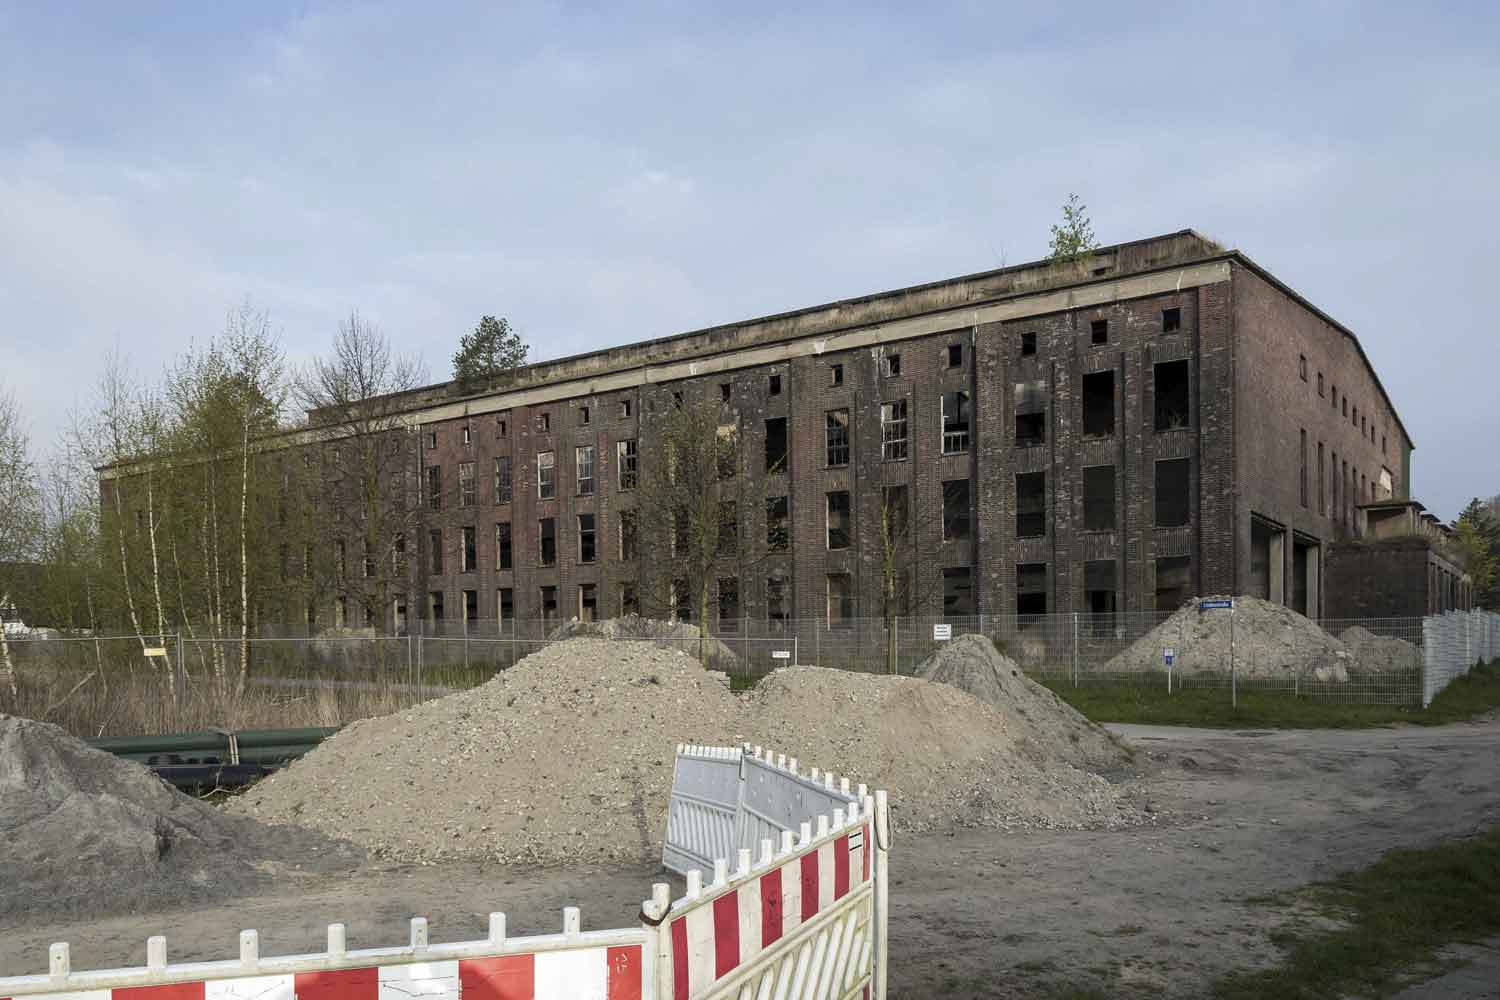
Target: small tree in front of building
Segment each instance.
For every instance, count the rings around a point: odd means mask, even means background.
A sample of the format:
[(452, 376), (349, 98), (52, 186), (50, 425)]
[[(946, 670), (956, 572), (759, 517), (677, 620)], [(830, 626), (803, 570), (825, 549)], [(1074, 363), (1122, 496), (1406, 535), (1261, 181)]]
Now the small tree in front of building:
[(517, 332), (513, 330), (507, 319), (485, 315), (471, 333), (463, 335), (453, 361), (453, 377), (464, 391), (481, 388), (488, 380), (527, 363), (529, 348)]
[(1070, 193), (1067, 201), (1062, 207), (1062, 223), (1051, 225), (1051, 235), (1048, 259), (1055, 261), (1073, 261), (1086, 258), (1098, 245), (1086, 207), (1075, 193)]
[(1454, 524), (1455, 544), (1461, 553), (1472, 581), (1475, 605), (1489, 609), (1500, 609), (1500, 522), (1494, 518), (1486, 504), (1475, 498), (1466, 507)]

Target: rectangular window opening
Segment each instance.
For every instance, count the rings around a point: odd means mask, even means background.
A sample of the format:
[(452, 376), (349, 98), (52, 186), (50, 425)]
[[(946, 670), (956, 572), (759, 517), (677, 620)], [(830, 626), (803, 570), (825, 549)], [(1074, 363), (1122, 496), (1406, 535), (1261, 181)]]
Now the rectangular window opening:
[(826, 494), (826, 522), (827, 548), (832, 551), (850, 548), (851, 531), (850, 495), (848, 491), (836, 491)]
[(849, 465), (849, 410), (845, 408), (827, 411), (825, 415), (825, 430), (826, 464), (830, 467), (840, 467)]
[(1088, 614), (1088, 632), (1096, 639), (1112, 638), (1116, 630), (1117, 595), (1116, 564), (1114, 560), (1096, 560), (1084, 562), (1084, 592), (1085, 608)]
[(727, 403), (731, 401), (732, 387), (731, 383), (726, 382), (719, 384), (721, 402)]
[(851, 575), (839, 573), (827, 575), (827, 620), (829, 629), (852, 629), (854, 616), (854, 599)]
[(512, 531), (510, 522), (497, 522), (496, 527), (496, 570), (513, 570), (513, 546)]
[(429, 561), (430, 573), (435, 575), (443, 573), (443, 552), (442, 533), (440, 529), (430, 529), (428, 533), (429, 549)]
[(1190, 459), (1158, 460), (1155, 465), (1155, 525), (1159, 527), (1172, 527), (1188, 525), (1190, 518)]
[(555, 463), (554, 452), (542, 452), (537, 455), (537, 474), (538, 496), (540, 500), (553, 499), (555, 495)]
[(783, 417), (765, 419), (765, 445), (764, 449), (765, 471), (772, 474), (782, 473), (786, 471), (788, 455), (787, 418)]
[(558, 589), (554, 584), (540, 587), (540, 599), (542, 616), (544, 623), (551, 624), (557, 620), (558, 614)]
[(637, 443), (635, 439), (628, 439), (617, 442), (617, 469), (618, 487), (620, 491), (627, 492), (635, 489), (638, 482), (638, 462)]
[(787, 582), (783, 576), (771, 576), (766, 579), (766, 600), (767, 620), (771, 622), (786, 622), (789, 617), (790, 603)]
[(1307, 433), (1306, 429), (1300, 429), (1299, 466), (1299, 486), (1300, 504), (1305, 510), (1309, 505), (1308, 472), (1308, 444)]
[(540, 566), (556, 566), (556, 518), (542, 518), (539, 523), (539, 556)]
[(440, 510), (442, 506), (442, 495), (441, 466), (428, 466), (427, 471), (427, 497), (429, 509)]
[(1084, 531), (1111, 531), (1116, 529), (1115, 488), (1115, 465), (1087, 467), (1083, 468), (1083, 509)]
[(1168, 613), (1177, 611), (1193, 596), (1190, 571), (1191, 565), (1189, 556), (1160, 557), (1155, 560), (1155, 610), (1159, 613)]
[(1091, 344), (1096, 346), (1107, 344), (1109, 339), (1108, 335), (1109, 323), (1107, 319), (1097, 319), (1092, 321), (1090, 326), (1091, 338)]
[(942, 570), (943, 592), (943, 613), (945, 617), (961, 617), (973, 615), (975, 606), (973, 587), (973, 576), (971, 566), (945, 568)]
[(597, 585), (593, 583), (583, 583), (578, 586), (578, 597), (579, 605), (578, 614), (580, 621), (589, 622), (597, 620), (598, 610)]
[(1181, 312), (1180, 307), (1171, 307), (1162, 310), (1162, 333), (1177, 332), (1181, 327)]
[(580, 564), (590, 564), (595, 562), (597, 557), (596, 548), (596, 516), (591, 513), (577, 514), (579, 557)]
[(591, 408), (588, 406), (579, 406), (577, 412), (577, 420), (579, 425), (588, 425), (591, 421)]
[(842, 363), (834, 363), (829, 366), (829, 386), (834, 387), (843, 385), (844, 381), (844, 367)]
[(898, 353), (885, 353), (882, 359), (883, 374), (887, 377), (898, 377), (901, 373), (901, 355)]
[(1039, 616), (1048, 614), (1047, 571), (1047, 563), (1024, 563), (1016, 565), (1016, 590), (1017, 598), (1016, 611), (1019, 616)]
[(621, 561), (632, 561), (637, 558), (638, 512), (633, 507), (619, 511), (619, 552)]
[(891, 461), (905, 460), (908, 456), (908, 437), (907, 404), (906, 400), (898, 400), (881, 404), (882, 460)]
[(509, 456), (500, 456), (495, 459), (494, 486), (495, 504), (507, 504), (512, 502), (512, 483), (511, 460)]
[(942, 450), (944, 454), (955, 454), (965, 452), (969, 449), (970, 427), (970, 402), (968, 390), (943, 393), (941, 399), (942, 441)]
[(775, 396), (781, 394), (782, 388), (782, 376), (779, 374), (770, 374), (768, 377), (768, 395)]
[(1016, 537), (1043, 537), (1046, 533), (1046, 509), (1045, 472), (1039, 472), (1016, 474)]
[(461, 530), (462, 546), (461, 571), (465, 573), (474, 572), (477, 568), (477, 555), (476, 532), (474, 526), (464, 526)]
[(943, 507), (943, 541), (968, 540), (972, 533), (970, 502), (970, 482), (966, 479), (944, 481), (942, 485)]
[(460, 507), (470, 507), (474, 505), (476, 496), (475, 481), (475, 467), (473, 462), (461, 462), (458, 467), (460, 491)]
[(739, 632), (741, 613), (738, 577), (726, 577), (717, 580), (717, 613), (720, 630), (727, 632)]
[(947, 350), (947, 367), (951, 369), (963, 367), (964, 349), (963, 344), (958, 343), (948, 345)]
[(575, 448), (575, 462), (577, 494), (581, 496), (593, 495), (595, 491), (594, 484), (594, 446), (590, 445)]
[(1083, 414), (1083, 434), (1087, 437), (1112, 436), (1115, 431), (1115, 389), (1114, 370), (1084, 374), (1082, 378)]
[(790, 545), (789, 524), (789, 498), (784, 495), (766, 499), (766, 516), (767, 546), (770, 551), (786, 551)]
[(1020, 353), (1022, 357), (1026, 357), (1035, 356), (1037, 352), (1037, 343), (1038, 335), (1034, 332), (1024, 332), (1020, 334)]
[(1189, 363), (1186, 359), (1154, 364), (1154, 425), (1157, 432), (1187, 428), (1190, 424), (1190, 380)]
[(1019, 446), (1026, 447), (1044, 444), (1046, 439), (1046, 414), (1044, 410), (1040, 412), (1018, 412), (1015, 416), (1015, 443)]

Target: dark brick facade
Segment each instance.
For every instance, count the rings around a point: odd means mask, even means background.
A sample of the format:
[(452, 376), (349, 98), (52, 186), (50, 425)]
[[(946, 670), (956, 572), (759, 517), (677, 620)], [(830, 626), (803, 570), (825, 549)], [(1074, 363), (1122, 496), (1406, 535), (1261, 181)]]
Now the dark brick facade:
[(1427, 538), (1412, 536), (1392, 539), (1336, 543), (1329, 547), (1326, 580), (1327, 603), (1325, 611), (1328, 618), (1412, 618), (1454, 610), (1469, 610), (1472, 606), (1472, 590), (1463, 569), (1442, 556)]

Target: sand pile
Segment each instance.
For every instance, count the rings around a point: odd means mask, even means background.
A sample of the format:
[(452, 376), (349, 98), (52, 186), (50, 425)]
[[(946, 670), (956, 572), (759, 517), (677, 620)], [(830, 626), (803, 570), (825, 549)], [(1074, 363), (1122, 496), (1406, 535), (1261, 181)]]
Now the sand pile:
[(1108, 782), (1063, 760), (1047, 759), (1044, 749), (995, 709), (953, 688), (920, 680), (799, 667), (774, 672), (749, 694), (738, 696), (689, 656), (646, 642), (582, 638), (546, 647), (484, 685), (384, 718), (356, 723), (238, 799), (233, 808), (272, 822), (299, 823), (348, 837), (380, 855), (410, 862), (474, 856), (507, 863), (563, 864), (632, 862), (658, 857), (676, 744), (755, 742), (890, 792), (904, 830), (980, 825), (1109, 826), (1138, 819)]
[(1348, 663), (1349, 669), (1359, 672), (1381, 672), (1419, 669), (1422, 664), (1422, 651), (1420, 646), (1396, 637), (1379, 635), (1357, 624), (1348, 628), (1339, 634), (1339, 639), (1349, 653)]
[(1027, 677), (1016, 663), (1002, 654), (988, 637), (970, 634), (942, 645), (916, 668), (916, 675), (926, 680), (946, 684), (966, 692), (998, 710), (1021, 741), (1030, 743), (1037, 759), (1060, 759), (1088, 769), (1106, 769), (1123, 765), (1126, 754), (1119, 744), (1102, 728), (1062, 701), (1054, 692)]
[(272, 830), (245, 818), (232, 816), (172, 789), (143, 766), (89, 747), (53, 725), (0, 715), (0, 917), (55, 911), (95, 914), (119, 911), (147, 912), (190, 902), (217, 902), (270, 882), (276, 869), (300, 863), (321, 871), (357, 863), (360, 852), (302, 831)]
[[(1287, 679), (1293, 672), (1325, 682), (1344, 682), (1349, 680), (1344, 645), (1307, 618), (1281, 605), (1254, 598), (1236, 597), (1233, 622), (1234, 668), (1244, 678)], [(1172, 647), (1176, 654), (1173, 670), (1181, 672), (1229, 673), (1231, 620), (1228, 610), (1199, 611), (1196, 597), (1164, 622), (1107, 662), (1105, 670), (1129, 672), (1163, 670), (1163, 649)]]
[[(626, 615), (617, 618), (587, 622), (574, 618), (552, 630), (547, 638), (554, 641), (580, 637), (597, 637), (615, 640), (622, 639), (655, 640), (661, 645), (695, 657), (699, 656), (699, 644), (702, 634), (699, 628), (689, 623), (652, 619), (634, 615)], [(706, 640), (710, 667), (719, 670), (731, 670), (740, 660), (728, 646), (716, 638), (710, 637)]]

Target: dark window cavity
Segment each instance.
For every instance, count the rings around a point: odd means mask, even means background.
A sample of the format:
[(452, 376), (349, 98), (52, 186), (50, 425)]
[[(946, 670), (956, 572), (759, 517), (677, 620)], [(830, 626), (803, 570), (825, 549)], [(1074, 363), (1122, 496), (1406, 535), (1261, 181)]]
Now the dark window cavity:
[(1190, 459), (1158, 460), (1155, 465), (1155, 524), (1159, 527), (1171, 527), (1188, 525), (1190, 517)]
[(1186, 359), (1154, 364), (1154, 376), (1155, 430), (1160, 431), (1187, 428), (1190, 422), (1190, 388), (1189, 363)]
[(786, 471), (788, 454), (787, 418), (783, 417), (765, 419), (765, 470), (769, 473), (781, 473)]
[(943, 481), (943, 541), (966, 540), (971, 537), (970, 495), (970, 482), (966, 479)]
[(825, 426), (826, 430), (826, 461), (829, 468), (849, 465), (849, 409), (842, 408), (826, 412)]
[(1162, 333), (1168, 333), (1178, 331), (1181, 327), (1181, 312), (1179, 307), (1173, 307), (1162, 310)]
[(1091, 345), (1103, 345), (1108, 343), (1108, 338), (1109, 323), (1107, 319), (1092, 320), (1090, 325), (1091, 339)]
[(851, 534), (850, 495), (847, 490), (827, 493), (827, 549), (832, 550), (849, 549)]
[(1039, 472), (1016, 474), (1016, 537), (1040, 537), (1046, 534), (1045, 500), (1045, 472)]
[(1115, 429), (1115, 395), (1114, 374), (1113, 370), (1085, 374), (1082, 378), (1083, 416), (1083, 435), (1088, 436), (1113, 436)]
[(1083, 509), (1084, 531), (1107, 531), (1116, 529), (1115, 494), (1115, 466), (1109, 465), (1083, 468)]

